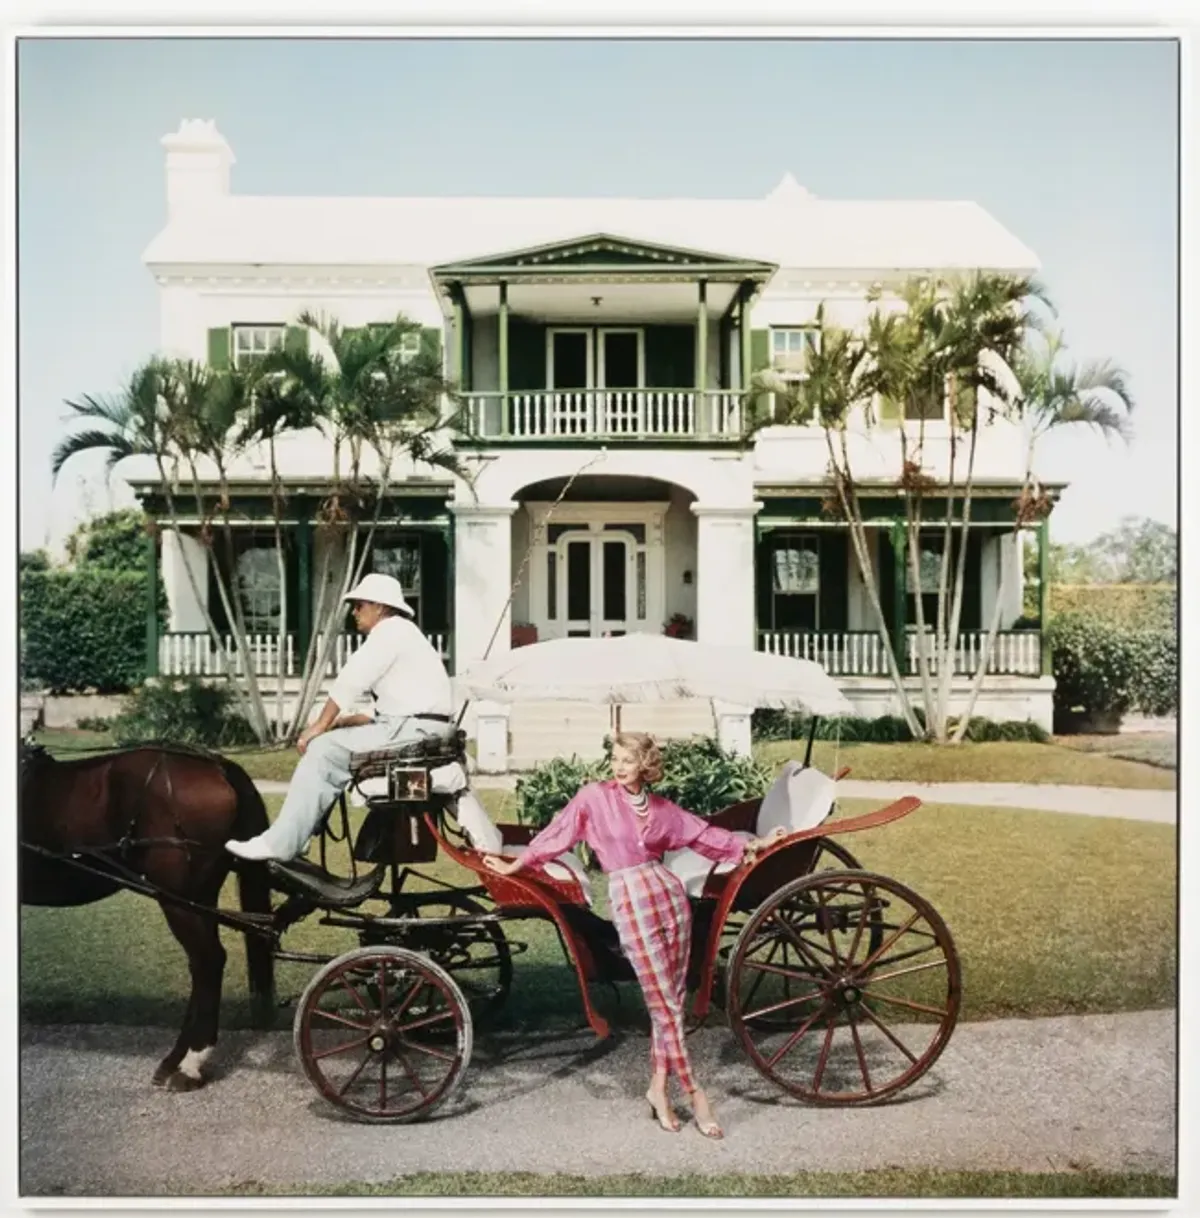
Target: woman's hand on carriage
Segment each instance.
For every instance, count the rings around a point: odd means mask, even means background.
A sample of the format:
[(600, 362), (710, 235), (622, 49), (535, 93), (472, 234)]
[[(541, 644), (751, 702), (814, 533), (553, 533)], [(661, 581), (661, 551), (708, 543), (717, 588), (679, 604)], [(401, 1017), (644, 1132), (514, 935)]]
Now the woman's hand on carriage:
[(742, 865), (751, 865), (756, 861), (758, 853), (776, 844), (786, 835), (786, 829), (782, 826), (778, 826), (765, 836), (752, 838), (745, 843), (742, 861)]
[(520, 860), (515, 858), (506, 858), (502, 856), (493, 854), (485, 854), (482, 861), (486, 867), (500, 875), (510, 875), (520, 868)]

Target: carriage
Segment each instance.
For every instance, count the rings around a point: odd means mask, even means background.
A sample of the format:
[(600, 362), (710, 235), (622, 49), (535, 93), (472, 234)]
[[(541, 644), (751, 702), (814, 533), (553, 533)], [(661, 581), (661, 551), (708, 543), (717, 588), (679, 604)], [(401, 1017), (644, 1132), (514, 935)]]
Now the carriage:
[[(611, 923), (593, 909), (591, 879), (574, 854), (506, 877), (483, 865), (484, 853), (518, 854), (535, 830), (519, 823), (494, 825), (463, 783), (464, 736), (363, 755), (353, 777), (368, 811), (353, 842), (351, 875), (335, 878), (322, 863), (270, 864), (273, 886), (287, 896), (267, 924), (252, 929), (273, 935), (279, 959), (301, 959), (321, 964), (298, 1001), (294, 1019), (294, 1048), (305, 1075), (324, 1099), (358, 1121), (395, 1124), (425, 1117), (454, 1094), (468, 1068), (475, 1029), (496, 1016), (508, 997), (519, 947), (509, 933), (523, 919), (551, 922), (577, 980), (583, 1015), (599, 1039), (610, 1027), (591, 999), (592, 984), (633, 979)], [(811, 737), (804, 765), (793, 763), (766, 796), (734, 804), (713, 816), (715, 823), (749, 836), (782, 824), (788, 833), (748, 866), (730, 867), (681, 850), (665, 860), (686, 886), (695, 916), (689, 972), (691, 1027), (723, 1005), (732, 1034), (756, 1070), (783, 1091), (817, 1106), (879, 1103), (912, 1084), (934, 1064), (951, 1035), (960, 1007), (960, 968), (951, 935), (935, 909), (911, 888), (861, 867), (841, 838), (902, 818), (920, 805), (908, 797), (866, 814), (832, 819), (836, 783), (811, 766)], [(309, 916), (357, 932), (361, 946), (330, 960), (278, 946), (289, 927)], [(475, 882), (451, 889), (421, 871), (441, 854), (459, 864)], [(342, 831), (350, 828), (343, 800)]]
[[(553, 927), (576, 979), (582, 1012), (598, 1038), (610, 1027), (592, 1000), (591, 986), (633, 979), (611, 922), (597, 912), (589, 874), (574, 853), (507, 876), (485, 867), (485, 854), (517, 854), (534, 835), (529, 825), (493, 823), (469, 787), (464, 732), (356, 757), (351, 789), (367, 810), (354, 833), (344, 795), (321, 831), (319, 860), (241, 867), (242, 911), (216, 907), (230, 860), (220, 845), (232, 831), (247, 836), (266, 827), (266, 809), (243, 770), (212, 755), (194, 766), (190, 782), (210, 785), (210, 807), (241, 808), (242, 827), (210, 817), (199, 841), (187, 841), (179, 820), (180, 754), (150, 751), (119, 780), (80, 772), (78, 788), (93, 806), (105, 781), (128, 800), (99, 799), (110, 819), (71, 826), (64, 813), (70, 765), (46, 776), (39, 793), (59, 822), (56, 836), (22, 789), (22, 900), (48, 904), (82, 904), (124, 887), (157, 898), (189, 956), (194, 991), (178, 1043), (156, 1071), (156, 1081), (188, 1088), (203, 1081), (198, 1067), (215, 1042), (224, 953), (217, 939), (218, 923), (246, 933), (252, 992), (269, 1001), (273, 959), (319, 966), (298, 1001), (294, 1019), (294, 1047), (306, 1077), (329, 1104), (361, 1122), (396, 1123), (425, 1118), (455, 1092), (470, 1063), (474, 1033), (498, 1015), (510, 994), (520, 923), (537, 919)], [(921, 805), (909, 796), (862, 815), (837, 816), (837, 782), (811, 764), (819, 714), (836, 713), (845, 700), (816, 664), (667, 639), (631, 636), (612, 640), (560, 640), (525, 648), (504, 663), (522, 674), (482, 673), (477, 688), (561, 694), (566, 650), (576, 672), (570, 695), (588, 698), (607, 688), (626, 698), (646, 687), (656, 696), (734, 696), (748, 680), (763, 705), (805, 705), (812, 715), (804, 761), (787, 762), (770, 791), (714, 813), (713, 822), (748, 837), (785, 830), (748, 865), (715, 864), (685, 849), (663, 860), (683, 881), (694, 913), (688, 977), (691, 1028), (722, 1008), (732, 1035), (756, 1071), (785, 1093), (814, 1105), (865, 1105), (887, 1100), (922, 1078), (944, 1050), (959, 1014), (962, 975), (950, 932), (930, 902), (897, 880), (864, 868), (844, 843), (851, 835), (899, 820)], [(356, 933), (359, 946), (335, 957), (288, 948), (288, 931), (309, 918)], [(331, 872), (326, 848), (331, 837), (350, 846), (349, 875)], [(467, 880), (454, 886), (424, 870), (443, 857), (458, 865)]]

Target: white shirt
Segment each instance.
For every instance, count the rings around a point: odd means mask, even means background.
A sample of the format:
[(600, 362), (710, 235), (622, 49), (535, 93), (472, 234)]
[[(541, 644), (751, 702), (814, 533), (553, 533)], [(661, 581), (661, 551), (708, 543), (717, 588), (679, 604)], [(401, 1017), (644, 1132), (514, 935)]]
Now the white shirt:
[(389, 718), (427, 714), (452, 715), (452, 694), (451, 683), (439, 654), (411, 619), (405, 616), (396, 615), (384, 618), (369, 632), (360, 647), (351, 655), (334, 683), (330, 696), (344, 714), (369, 691), (375, 696), (375, 714)]

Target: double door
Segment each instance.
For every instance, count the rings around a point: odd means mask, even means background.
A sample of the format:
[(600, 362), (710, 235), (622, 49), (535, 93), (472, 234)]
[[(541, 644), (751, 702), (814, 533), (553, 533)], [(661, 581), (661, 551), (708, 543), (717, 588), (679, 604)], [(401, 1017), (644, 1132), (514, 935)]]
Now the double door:
[(549, 575), (556, 585), (552, 602), (557, 610), (556, 633), (568, 637), (617, 636), (646, 627), (646, 553), (632, 533), (610, 529), (595, 531), (581, 529), (564, 532), (549, 553)]
[(620, 434), (636, 430), (640, 390), (644, 383), (644, 333), (639, 329), (612, 327), (553, 328), (548, 332), (547, 383), (552, 395), (552, 429), (555, 434), (612, 433)]

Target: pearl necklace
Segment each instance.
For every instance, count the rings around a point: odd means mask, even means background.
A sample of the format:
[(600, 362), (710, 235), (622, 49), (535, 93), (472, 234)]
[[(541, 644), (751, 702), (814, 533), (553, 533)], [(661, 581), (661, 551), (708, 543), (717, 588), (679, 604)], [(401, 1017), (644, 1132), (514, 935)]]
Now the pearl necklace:
[(628, 800), (636, 815), (640, 817), (647, 817), (649, 812), (648, 799), (648, 794), (644, 786), (636, 795), (632, 794), (626, 788), (625, 793)]

